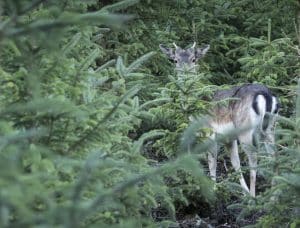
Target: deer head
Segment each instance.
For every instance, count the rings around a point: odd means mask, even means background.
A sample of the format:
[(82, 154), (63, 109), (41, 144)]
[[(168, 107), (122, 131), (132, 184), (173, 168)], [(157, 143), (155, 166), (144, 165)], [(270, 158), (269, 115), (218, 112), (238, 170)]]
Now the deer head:
[(196, 48), (196, 42), (194, 42), (192, 46), (190, 48), (184, 49), (183, 49), (175, 44), (175, 41), (173, 44), (175, 48), (168, 48), (161, 44), (159, 46), (162, 52), (171, 60), (176, 64), (175, 68), (177, 72), (195, 72), (196, 70), (196, 62), (206, 54), (210, 47), (210, 45), (206, 45), (200, 48)]

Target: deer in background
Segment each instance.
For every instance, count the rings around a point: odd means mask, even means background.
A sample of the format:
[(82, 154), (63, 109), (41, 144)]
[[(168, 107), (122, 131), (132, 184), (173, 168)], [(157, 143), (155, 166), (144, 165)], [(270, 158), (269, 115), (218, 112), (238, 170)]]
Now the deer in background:
[[(279, 104), (277, 99), (266, 86), (259, 84), (244, 84), (246, 85), (236, 86), (226, 90), (221, 90), (214, 93), (213, 100), (218, 103), (210, 110), (212, 115), (207, 122), (213, 131), (211, 138), (215, 140), (216, 134), (225, 134), (231, 131), (243, 129), (237, 135), (229, 144), (231, 162), (234, 170), (240, 172), (241, 167), (238, 149), (238, 142), (240, 143), (243, 150), (247, 154), (250, 170), (250, 187), (249, 189), (242, 173), (240, 173), (239, 180), (242, 188), (255, 198), (255, 190), (257, 166), (257, 151), (254, 149), (256, 145), (255, 140), (258, 133), (264, 141), (274, 144), (274, 131), (273, 131), (275, 119), (279, 109)], [(182, 49), (174, 43), (175, 48), (170, 48), (160, 45), (161, 51), (171, 60), (175, 62), (175, 69), (180, 75), (183, 72), (196, 72), (196, 62), (206, 54), (210, 48), (209, 44), (196, 49), (196, 42), (190, 48)], [(210, 175), (213, 180), (216, 180), (217, 158), (218, 148), (215, 143), (208, 153), (208, 163)], [(230, 99), (226, 105), (220, 104), (220, 101)]]

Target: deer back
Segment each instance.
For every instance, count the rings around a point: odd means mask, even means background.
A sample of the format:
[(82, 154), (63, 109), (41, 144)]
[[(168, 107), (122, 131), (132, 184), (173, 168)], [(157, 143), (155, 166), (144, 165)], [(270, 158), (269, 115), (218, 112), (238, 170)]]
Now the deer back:
[(236, 128), (240, 128), (252, 126), (255, 127), (259, 125), (263, 125), (263, 120), (265, 116), (266, 112), (270, 112), (275, 111), (274, 108), (275, 104), (273, 96), (268, 88), (262, 85), (258, 84), (245, 84), (247, 85), (237, 86), (230, 89), (218, 91), (214, 94), (213, 100), (217, 103), (211, 111), (212, 117), (210, 123), (214, 130), (219, 133), (224, 133), (227, 131), (232, 130)]

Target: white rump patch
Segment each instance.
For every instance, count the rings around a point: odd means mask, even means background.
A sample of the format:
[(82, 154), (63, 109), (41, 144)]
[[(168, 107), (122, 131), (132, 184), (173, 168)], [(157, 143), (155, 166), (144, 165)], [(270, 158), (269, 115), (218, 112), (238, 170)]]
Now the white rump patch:
[(266, 100), (264, 96), (262, 95), (258, 95), (256, 98), (257, 106), (259, 113), (258, 115), (252, 108), (252, 110), (250, 114), (251, 118), (252, 121), (251, 121), (254, 126), (262, 126), (264, 115), (265, 117), (266, 111)]
[(266, 112), (266, 100), (264, 96), (262, 95), (258, 95), (256, 98), (257, 106), (259, 111), (259, 115), (264, 116)]

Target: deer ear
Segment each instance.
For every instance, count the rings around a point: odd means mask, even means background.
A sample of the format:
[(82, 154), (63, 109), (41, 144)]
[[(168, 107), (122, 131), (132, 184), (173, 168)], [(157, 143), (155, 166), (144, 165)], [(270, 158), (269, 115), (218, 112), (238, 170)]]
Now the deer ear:
[(210, 45), (206, 45), (200, 48), (197, 48), (196, 51), (196, 58), (202, 58), (208, 51), (210, 49)]
[(171, 48), (165, 47), (164, 45), (160, 44), (159, 46), (161, 50), (164, 54), (168, 56), (168, 58), (173, 59), (175, 58), (174, 50)]

